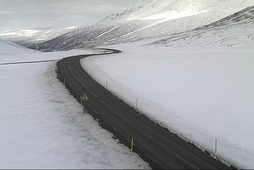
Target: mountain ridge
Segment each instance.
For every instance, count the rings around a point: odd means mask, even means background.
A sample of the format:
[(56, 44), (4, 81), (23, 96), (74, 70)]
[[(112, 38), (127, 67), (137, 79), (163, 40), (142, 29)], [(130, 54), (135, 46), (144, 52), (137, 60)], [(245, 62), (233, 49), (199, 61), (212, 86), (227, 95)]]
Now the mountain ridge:
[[(65, 34), (38, 45), (40, 51), (69, 50), (75, 48), (91, 48), (104, 45), (109, 45), (135, 41), (152, 38), (162, 38), (173, 34), (190, 30), (212, 23), (240, 11), (247, 7), (254, 5), (254, 1), (250, 0), (177, 0), (165, 1), (151, 0), (146, 3), (124, 10), (115, 14), (112, 14), (96, 24), (89, 27), (81, 28)], [(165, 12), (169, 7), (169, 12), (165, 14)], [(153, 9), (152, 11), (148, 11), (147, 9)], [(136, 18), (132, 18), (135, 14)]]

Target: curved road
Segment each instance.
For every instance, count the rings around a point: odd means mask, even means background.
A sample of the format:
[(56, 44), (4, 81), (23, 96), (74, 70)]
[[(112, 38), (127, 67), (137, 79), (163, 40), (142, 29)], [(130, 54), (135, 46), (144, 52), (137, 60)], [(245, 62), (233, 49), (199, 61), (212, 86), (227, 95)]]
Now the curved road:
[[(153, 122), (119, 99), (112, 94), (106, 89), (91, 78), (90, 75), (83, 70), (80, 64), (80, 58), (89, 57), (94, 55), (81, 55), (83, 56), (78, 56), (66, 58), (58, 62), (57, 66), (58, 79), (63, 82), (73, 95), (81, 102), (81, 98), (80, 97), (86, 94), (88, 98), (88, 102), (82, 101), (89, 113), (93, 115), (101, 124), (101, 126), (109, 130), (125, 144), (129, 147), (133, 137), (134, 141), (134, 152), (139, 153), (142, 158), (149, 162), (152, 168), (175, 169), (228, 169), (230, 168), (193, 145), (183, 140), (176, 135), (171, 133), (166, 129)], [(111, 53), (116, 53), (121, 52), (116, 50), (111, 50)], [(109, 50), (106, 54), (110, 53)]]

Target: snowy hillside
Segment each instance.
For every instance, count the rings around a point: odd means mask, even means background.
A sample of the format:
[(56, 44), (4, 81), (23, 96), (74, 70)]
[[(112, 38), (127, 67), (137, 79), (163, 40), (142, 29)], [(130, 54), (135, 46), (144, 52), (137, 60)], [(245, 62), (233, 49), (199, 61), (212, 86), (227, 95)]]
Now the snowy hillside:
[[(138, 108), (142, 113), (181, 136), (183, 138), (194, 143), (201, 148), (208, 151), (223, 160), (239, 168), (250, 169), (254, 168), (254, 122), (253, 116), (254, 110), (254, 47), (254, 7), (252, 6), (220, 20), (193, 30), (172, 35), (167, 38), (146, 45), (150, 40), (145, 40), (133, 43), (120, 44), (106, 47), (122, 50), (122, 53), (112, 56), (87, 58), (82, 60), (83, 68), (88, 72), (93, 71), (93, 78), (103, 85), (108, 82), (107, 87), (110, 91), (134, 107), (136, 99), (138, 97)], [(218, 138), (218, 152), (215, 154), (215, 139)]]
[(124, 22), (124, 21), (140, 19), (145, 18), (154, 14), (166, 7), (166, 6), (176, 0), (150, 0), (145, 3), (137, 6), (135, 6), (130, 8), (122, 11), (117, 12), (119, 13), (112, 14), (107, 17), (100, 22), (100, 24), (104, 24), (102, 23), (108, 24), (108, 22)]
[(89, 50), (85, 49), (79, 50), (72, 50), (60, 53), (56, 52), (48, 53), (44, 53), (37, 51), (32, 50), (8, 41), (4, 40), (0, 38), (0, 64), (7, 63), (23, 62), (32, 61), (51, 60), (57, 60), (61, 58), (73, 55), (78, 55), (90, 53), (95, 53), (99, 51), (97, 50)]
[(90, 47), (120, 43), (140, 40), (143, 39), (164, 37), (173, 34), (193, 29), (219, 20), (250, 6), (254, 5), (254, 0), (149, 0), (147, 3), (134, 7), (128, 9), (109, 16), (97, 24), (89, 27), (80, 28), (39, 45), (39, 49), (47, 51), (62, 50), (66, 50), (76, 48)]
[(61, 35), (62, 34), (69, 32), (76, 28), (77, 27), (68, 27), (64, 28), (53, 28), (33, 29), (21, 30), (17, 31), (5, 32), (0, 34), (0, 38), (13, 42), (19, 44), (23, 46), (28, 46), (32, 44), (36, 44), (47, 41)]
[(15, 54), (19, 54), (24, 52), (28, 53), (32, 51), (28, 50), (25, 48), (16, 44), (6, 41), (0, 38), (0, 55), (4, 55), (6, 56)]
[(232, 47), (249, 48), (254, 46), (254, 34), (253, 30), (254, 26), (254, 5), (227, 17), (219, 21), (213, 23), (193, 30), (180, 33), (172, 35), (168, 38), (157, 41), (152, 44), (175, 48), (176, 47), (186, 48), (201, 47)]

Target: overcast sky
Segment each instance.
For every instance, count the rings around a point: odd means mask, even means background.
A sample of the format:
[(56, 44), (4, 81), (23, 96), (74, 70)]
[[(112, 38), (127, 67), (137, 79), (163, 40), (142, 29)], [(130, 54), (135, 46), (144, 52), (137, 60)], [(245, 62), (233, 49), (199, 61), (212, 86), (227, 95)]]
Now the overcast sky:
[(110, 14), (131, 6), (139, 4), (148, 1), (146, 0), (0, 0), (0, 33), (6, 31), (25, 29), (37, 28), (46, 27), (57, 27), (80, 26), (84, 26), (93, 24), (97, 22), (105, 17)]

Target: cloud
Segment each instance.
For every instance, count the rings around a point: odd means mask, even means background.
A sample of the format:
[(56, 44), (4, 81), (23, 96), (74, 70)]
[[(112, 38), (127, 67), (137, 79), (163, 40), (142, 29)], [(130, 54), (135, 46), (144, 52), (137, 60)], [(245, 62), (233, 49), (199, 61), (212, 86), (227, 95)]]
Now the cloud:
[(126, 1), (118, 0), (0, 0), (0, 32), (8, 30), (16, 30), (33, 28), (52, 27), (82, 26), (87, 26), (95, 23), (112, 13), (130, 6), (147, 1), (145, 0), (130, 0)]

